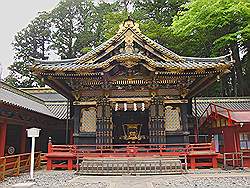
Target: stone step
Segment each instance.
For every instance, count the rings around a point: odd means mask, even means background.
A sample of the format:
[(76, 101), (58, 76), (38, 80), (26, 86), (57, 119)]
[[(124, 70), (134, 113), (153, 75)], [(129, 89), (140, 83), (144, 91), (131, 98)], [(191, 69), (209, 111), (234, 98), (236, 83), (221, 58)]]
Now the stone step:
[(135, 174), (133, 175), (142, 174), (178, 174), (183, 173), (182, 164), (180, 159), (176, 158), (140, 158), (135, 157), (131, 158), (103, 158), (95, 159), (97, 158), (87, 159), (83, 159), (80, 166), (79, 173), (80, 174), (93, 174), (112, 175)]

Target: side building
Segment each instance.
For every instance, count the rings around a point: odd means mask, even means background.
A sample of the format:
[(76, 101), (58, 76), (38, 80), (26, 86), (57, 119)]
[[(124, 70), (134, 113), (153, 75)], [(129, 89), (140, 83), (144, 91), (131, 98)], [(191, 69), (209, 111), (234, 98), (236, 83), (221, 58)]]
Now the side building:
[(199, 125), (199, 130), (200, 134), (204, 134), (213, 135), (216, 143), (217, 152), (218, 151), (222, 153), (235, 152), (243, 152), (250, 153), (250, 97), (234, 97), (226, 98), (228, 97), (220, 98), (213, 98), (199, 98), (197, 101), (197, 113)]
[[(41, 128), (41, 133), (36, 143), (36, 150), (46, 152), (47, 150), (48, 137), (53, 137), (54, 143), (61, 144), (65, 144), (66, 123), (67, 115), (67, 101), (65, 100), (60, 102), (59, 100), (55, 101), (48, 101), (46, 102), (40, 98), (28, 93), (24, 91), (13, 87), (5, 83), (0, 81), (0, 156), (29, 152), (30, 146), (30, 140), (27, 136), (26, 129), (33, 127)], [(45, 94), (50, 98), (52, 97)], [(58, 95), (62, 97), (61, 95), (57, 94)], [(70, 131), (70, 125), (69, 128)]]
[(216, 149), (218, 152), (225, 153), (242, 153), (245, 157), (244, 162), (244, 166), (250, 166), (250, 97), (225, 98), (199, 98), (197, 101), (197, 114), (199, 121), (199, 134), (206, 134), (210, 137), (213, 136), (215, 141)]

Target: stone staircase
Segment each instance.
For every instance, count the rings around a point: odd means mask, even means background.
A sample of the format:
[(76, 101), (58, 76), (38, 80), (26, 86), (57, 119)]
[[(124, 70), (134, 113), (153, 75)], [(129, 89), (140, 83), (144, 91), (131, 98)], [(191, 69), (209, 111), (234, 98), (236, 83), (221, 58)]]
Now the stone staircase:
[(128, 174), (132, 175), (147, 174), (179, 174), (184, 172), (181, 161), (178, 157), (167, 157), (169, 158), (163, 157), (142, 158), (136, 157), (130, 157), (126, 158), (87, 158), (82, 160), (78, 173), (86, 175), (88, 174), (110, 175), (123, 175)]

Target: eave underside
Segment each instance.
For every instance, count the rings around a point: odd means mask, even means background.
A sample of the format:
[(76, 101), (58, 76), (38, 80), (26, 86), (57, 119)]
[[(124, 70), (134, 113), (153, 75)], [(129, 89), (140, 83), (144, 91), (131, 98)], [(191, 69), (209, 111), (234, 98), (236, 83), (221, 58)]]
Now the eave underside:
[[(144, 91), (149, 91), (149, 96), (152, 92), (165, 91), (158, 95), (180, 98), (190, 98), (197, 95), (199, 93), (214, 82), (216, 81), (218, 73), (213, 74), (182, 75), (178, 74), (169, 76), (170, 75), (164, 75), (156, 74), (155, 77), (145, 78), (146, 79), (131, 78), (119, 79), (107, 77), (105, 74), (92, 76), (78, 76), (56, 75), (52, 76), (53, 74), (46, 76), (46, 74), (41, 75), (40, 77), (46, 77), (44, 80), (46, 84), (53, 88), (58, 92), (62, 94), (67, 98), (72, 101), (78, 100), (81, 97), (94, 98), (103, 96), (110, 95), (111, 91), (129, 92), (133, 91), (137, 91), (139, 98)], [(86, 92), (91, 94), (86, 95)]]

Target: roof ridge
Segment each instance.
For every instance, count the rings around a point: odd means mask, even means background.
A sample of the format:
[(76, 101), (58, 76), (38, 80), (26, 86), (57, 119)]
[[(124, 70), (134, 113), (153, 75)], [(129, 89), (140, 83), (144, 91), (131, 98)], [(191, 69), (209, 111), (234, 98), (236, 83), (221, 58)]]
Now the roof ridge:
[[(152, 43), (151, 44), (153, 47), (157, 48), (157, 47), (162, 49), (166, 51), (166, 53), (169, 53), (166, 55), (171, 55), (178, 58), (177, 60), (182, 60), (181, 58), (183, 57), (179, 55), (168, 48), (164, 46), (153, 40), (147, 36), (140, 32), (138, 32), (134, 30), (131, 30), (135, 32), (135, 34), (136, 34), (143, 39), (148, 43)], [(159, 50), (158, 48), (157, 50)], [(157, 46), (154, 46), (155, 45)]]
[(27, 93), (32, 94), (47, 93), (57, 93), (55, 90), (49, 87), (31, 87), (29, 88), (18, 88), (21, 90)]
[(232, 55), (230, 53), (222, 56), (214, 57), (195, 57), (183, 56), (179, 56), (183, 58), (197, 59), (205, 59), (203, 60), (210, 59), (220, 59), (224, 58), (229, 57)]
[(32, 57), (29, 58), (32, 60), (33, 60), (34, 65), (35, 63), (42, 64), (40, 63), (45, 64), (50, 64), (65, 63), (69, 63), (79, 60), (80, 58), (63, 59), (59, 60), (45, 60), (39, 59)]
[[(113, 36), (112, 37), (101, 44), (95, 47), (93, 48), (95, 49), (93, 49), (80, 57), (76, 62), (77, 63), (83, 63), (82, 61), (86, 62), (86, 61), (90, 60), (92, 56), (100, 51), (100, 49), (103, 49), (104, 48), (109, 44), (113, 42), (129, 29), (128, 27), (127, 29), (121, 32), (118, 32)], [(87, 59), (84, 59), (85, 58)]]
[[(38, 71), (38, 74), (47, 74), (46, 72), (39, 73), (39, 70), (46, 71), (56, 71), (50, 74), (65, 74), (66, 72), (73, 71), (72, 75), (73, 74), (81, 72), (82, 73), (91, 72), (94, 70), (99, 69), (93, 72), (100, 72), (104, 68), (105, 70), (107, 66), (110, 66), (112, 58), (119, 55), (122, 56), (127, 56), (134, 55), (135, 50), (134, 43), (136, 43), (147, 51), (156, 56), (153, 67), (158, 68), (164, 68), (165, 72), (170, 73), (178, 74), (181, 72), (190, 72), (193, 74), (203, 74), (204, 72), (215, 73), (219, 73), (228, 71), (228, 69), (232, 64), (232, 58), (226, 60), (230, 54), (224, 56), (209, 58), (191, 57), (187, 57), (181, 56), (164, 46), (153, 40), (147, 36), (142, 33), (139, 28), (139, 24), (130, 18), (129, 18), (122, 23), (124, 24), (120, 24), (120, 28), (116, 34), (109, 39), (85, 54), (75, 60), (63, 60), (53, 61), (53, 63), (49, 64), (52, 61), (47, 61), (43, 60), (39, 61), (45, 64), (37, 64), (33, 65), (33, 72)], [(116, 50), (120, 50), (116, 56), (116, 52), (110, 56), (108, 56), (112, 51)], [(125, 47), (120, 46), (125, 40)], [(130, 65), (126, 65), (127, 67), (136, 65), (135, 63)], [(136, 50), (137, 56), (141, 51)], [(122, 54), (127, 50), (128, 54)], [(144, 57), (149, 57), (146, 53)]]

